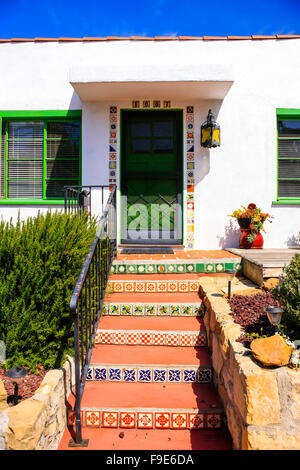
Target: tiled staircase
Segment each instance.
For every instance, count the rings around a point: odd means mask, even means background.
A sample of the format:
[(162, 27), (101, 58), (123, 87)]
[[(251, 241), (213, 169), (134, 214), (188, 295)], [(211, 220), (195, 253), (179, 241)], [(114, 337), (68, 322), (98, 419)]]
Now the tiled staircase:
[[(206, 334), (202, 316), (201, 300), (198, 294), (200, 274), (187, 272), (174, 274), (130, 274), (125, 272), (111, 275), (104, 306), (99, 323), (88, 376), (81, 404), (83, 437), (89, 439), (89, 449), (231, 449), (231, 439), (226, 428), (223, 408), (213, 384), (213, 373), (209, 351), (206, 344)], [(60, 445), (61, 450), (66, 448), (69, 435), (65, 435)], [(74, 412), (69, 410), (69, 425), (74, 424)]]

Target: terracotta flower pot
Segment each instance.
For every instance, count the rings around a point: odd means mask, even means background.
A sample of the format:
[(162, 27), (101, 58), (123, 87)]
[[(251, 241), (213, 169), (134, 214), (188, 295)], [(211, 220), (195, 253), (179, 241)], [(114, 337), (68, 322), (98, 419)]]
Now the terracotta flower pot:
[(261, 249), (263, 248), (264, 240), (262, 234), (259, 232), (255, 234), (255, 237), (253, 242), (249, 242), (247, 238), (251, 231), (250, 229), (241, 229), (241, 235), (239, 241), (239, 248), (246, 249)]

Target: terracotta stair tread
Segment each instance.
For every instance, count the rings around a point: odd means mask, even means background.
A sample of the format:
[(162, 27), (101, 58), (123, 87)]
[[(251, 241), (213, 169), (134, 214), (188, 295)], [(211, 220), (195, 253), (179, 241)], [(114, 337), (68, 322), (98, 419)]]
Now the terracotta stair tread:
[(139, 262), (142, 260), (149, 261), (152, 259), (161, 261), (162, 263), (166, 260), (172, 259), (175, 261), (181, 259), (190, 261), (197, 260), (217, 259), (228, 258), (239, 258), (239, 256), (225, 250), (179, 250), (173, 249), (174, 254), (122, 254), (120, 249), (117, 252), (117, 261), (130, 261), (134, 263), (135, 260)]
[(83, 428), (83, 438), (89, 439), (89, 444), (87, 448), (72, 448), (68, 447), (68, 443), (72, 436), (68, 429), (65, 430), (63, 437), (57, 450), (155, 450), (231, 450), (232, 448), (232, 441), (228, 432), (222, 429), (216, 430), (212, 429), (199, 431), (195, 430), (177, 430), (165, 429), (161, 430), (155, 429), (149, 429), (145, 430), (139, 429), (123, 429), (124, 437), (120, 438), (120, 429), (115, 429), (101, 428), (97, 429), (89, 428)]
[(213, 385), (209, 384), (172, 384), (148, 383), (146, 388), (144, 383), (108, 382), (91, 382), (86, 383), (81, 403), (81, 408), (90, 409), (148, 409), (159, 410), (163, 409), (172, 410), (204, 410), (208, 412), (214, 413), (223, 409), (222, 405)]
[(146, 316), (122, 316), (118, 317), (114, 316), (104, 316), (99, 319), (98, 330), (120, 330), (124, 331), (129, 330), (146, 330), (169, 331), (205, 331), (203, 320), (199, 317), (176, 317), (152, 316), (154, 317)]
[(208, 274), (202, 273), (167, 273), (159, 274), (155, 273), (153, 274), (112, 274), (108, 277), (110, 281), (122, 281), (126, 282), (133, 281), (156, 281), (154, 280), (161, 281), (175, 280), (180, 281), (189, 281), (198, 280), (202, 277)]
[(144, 293), (122, 292), (117, 292), (115, 293), (107, 293), (104, 299), (104, 302), (109, 303), (137, 303), (171, 303), (175, 304), (180, 303), (185, 303), (189, 304), (194, 303), (201, 303), (202, 300), (197, 292), (191, 292), (161, 293)]
[(163, 346), (118, 345), (96, 344), (93, 349), (90, 364), (129, 365), (137, 366), (158, 365), (175, 365), (180, 366), (185, 365), (192, 366), (211, 366), (211, 360), (208, 348), (198, 347)]

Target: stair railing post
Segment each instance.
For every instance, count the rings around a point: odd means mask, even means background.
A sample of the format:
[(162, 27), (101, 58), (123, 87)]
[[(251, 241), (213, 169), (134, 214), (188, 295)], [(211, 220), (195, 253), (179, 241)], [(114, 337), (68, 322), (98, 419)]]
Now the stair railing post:
[(79, 313), (77, 308), (75, 319), (74, 331), (75, 353), (75, 385), (76, 401), (75, 405), (76, 419), (76, 433), (75, 440), (76, 444), (80, 444), (82, 441), (81, 418), (80, 407), (81, 398), (80, 381), (80, 362), (79, 339)]
[(75, 370), (75, 437), (69, 441), (69, 447), (87, 447), (89, 440), (82, 438), (82, 434), (81, 411), (80, 407), (81, 403), (81, 382), (80, 359), (79, 320), (79, 313), (78, 308), (76, 310), (74, 326), (74, 340)]

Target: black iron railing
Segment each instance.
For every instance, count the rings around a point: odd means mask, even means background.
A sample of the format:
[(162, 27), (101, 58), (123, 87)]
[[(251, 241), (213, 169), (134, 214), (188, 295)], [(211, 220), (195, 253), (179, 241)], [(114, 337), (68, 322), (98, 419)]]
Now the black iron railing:
[(71, 311), (75, 316), (74, 336), (75, 346), (75, 391), (76, 399), (75, 403), (76, 419), (76, 425), (74, 441), (70, 441), (70, 446), (80, 446), (84, 445), (84, 441), (82, 437), (80, 408), (82, 395), (87, 377), (90, 360), (98, 323), (100, 317), (104, 295), (107, 285), (110, 270), (116, 251), (116, 188), (113, 187), (104, 210), (97, 229), (96, 237), (90, 248), (71, 298), (70, 307)]
[(83, 185), (79, 186), (64, 186), (65, 212), (77, 212), (88, 211), (89, 215), (96, 214), (103, 214), (106, 202), (107, 195), (109, 191), (110, 186), (106, 185), (88, 185), (84, 186)]

